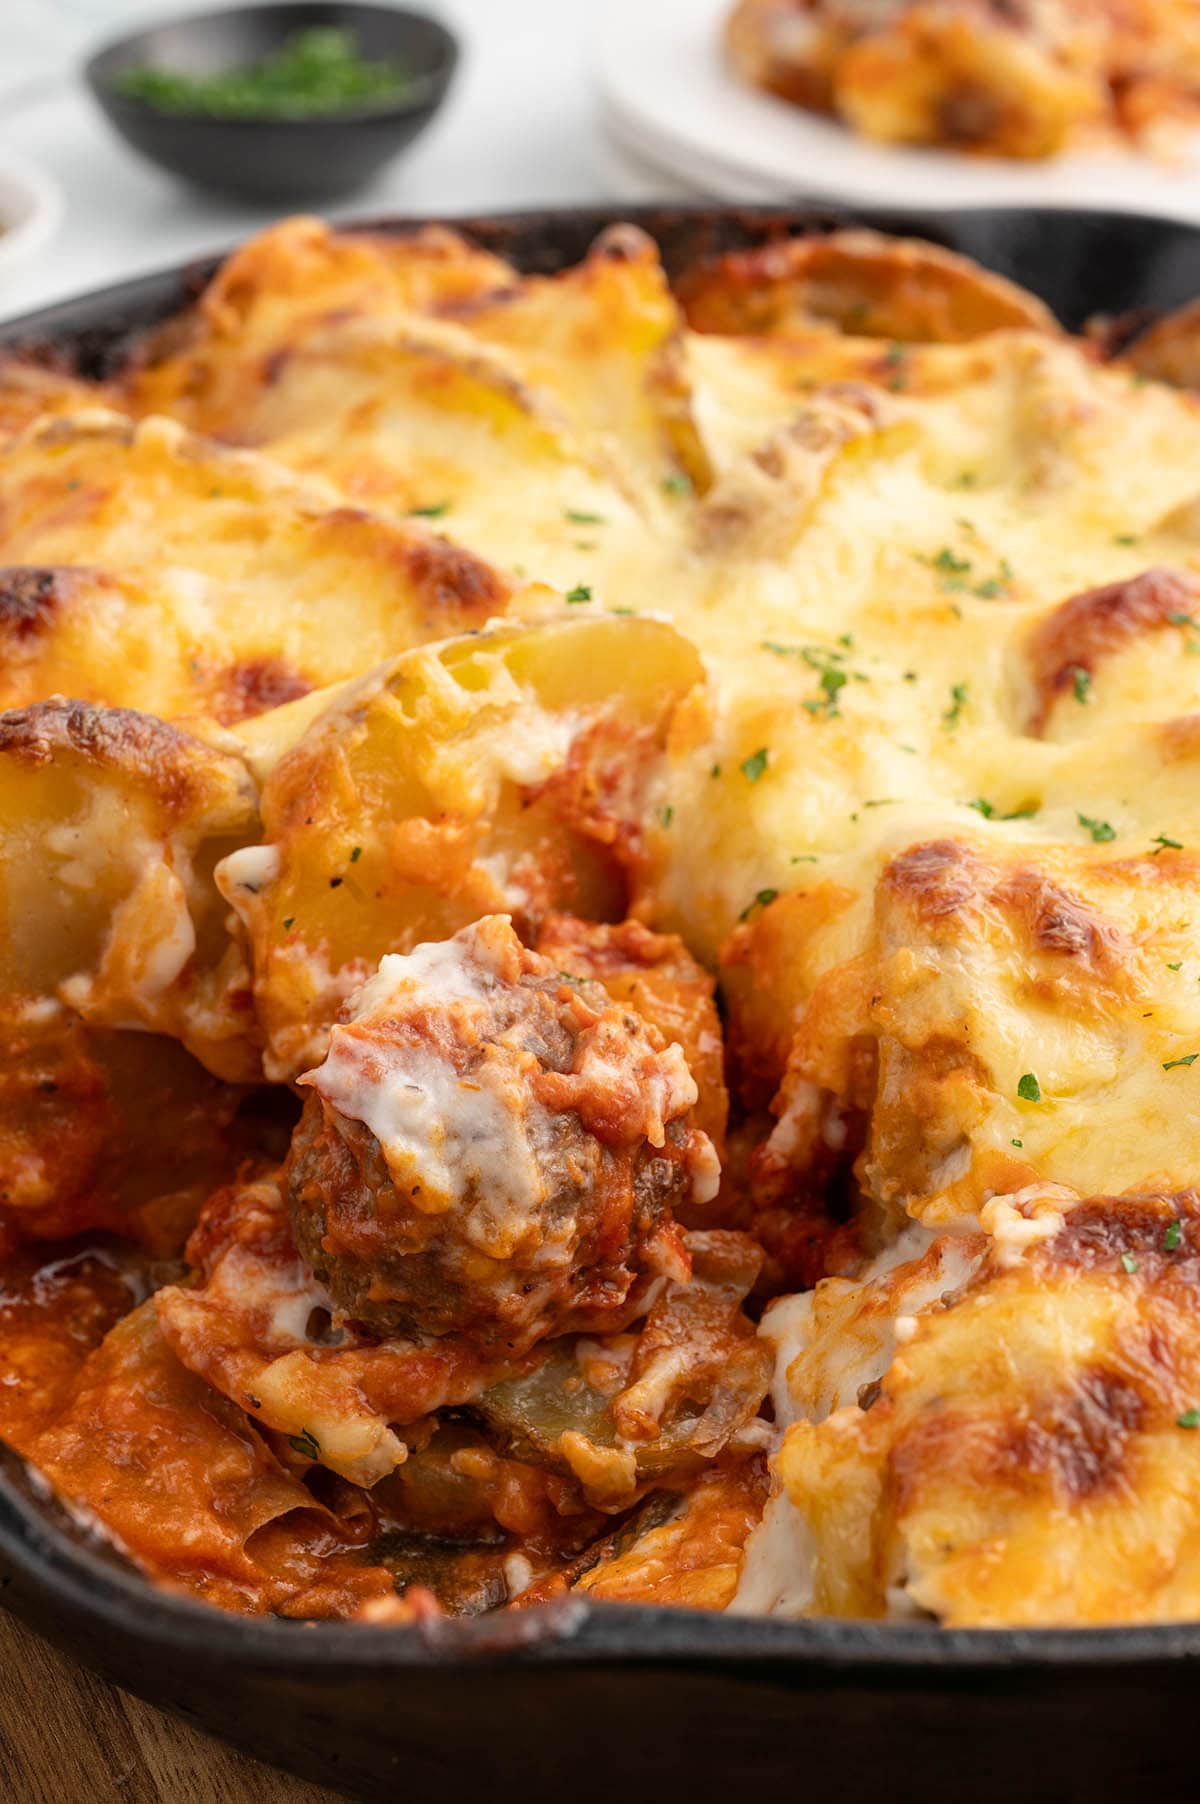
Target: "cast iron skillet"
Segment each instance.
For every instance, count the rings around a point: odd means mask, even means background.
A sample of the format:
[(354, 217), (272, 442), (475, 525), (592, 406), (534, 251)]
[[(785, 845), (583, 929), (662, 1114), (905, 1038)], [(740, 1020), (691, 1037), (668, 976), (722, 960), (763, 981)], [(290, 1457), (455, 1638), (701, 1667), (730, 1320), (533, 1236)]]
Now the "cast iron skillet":
[[(66, 1513), (17, 1458), (0, 1447), (0, 1596), (23, 1620), (113, 1680), (264, 1758), (365, 1800), (520, 1800), (522, 1804), (694, 1804), (721, 1795), (761, 1804), (795, 1796), (808, 1804), (971, 1798), (974, 1804), (1195, 1794), (1194, 1696), (1200, 1683), (1200, 1624), (1105, 1630), (945, 1632), (930, 1626), (826, 1621), (789, 1623), (588, 1603), (576, 1597), (526, 1613), (391, 1629), (234, 1617), (156, 1590)], [(922, 217), (881, 211), (854, 220), (917, 233), (968, 252), (1040, 293), (1070, 327), (1097, 313), (1139, 316), (1200, 295), (1200, 230), (1121, 214), (993, 209)], [(656, 237), (672, 272), (707, 252), (751, 244), (798, 226), (828, 226), (846, 215), (778, 210), (656, 208), (545, 213), (461, 222), (478, 238), (528, 271), (551, 271), (577, 260), (612, 217), (634, 218)], [(216, 264), (140, 278), (0, 326), (0, 341), (99, 375), (117, 365), (134, 335), (182, 306)]]

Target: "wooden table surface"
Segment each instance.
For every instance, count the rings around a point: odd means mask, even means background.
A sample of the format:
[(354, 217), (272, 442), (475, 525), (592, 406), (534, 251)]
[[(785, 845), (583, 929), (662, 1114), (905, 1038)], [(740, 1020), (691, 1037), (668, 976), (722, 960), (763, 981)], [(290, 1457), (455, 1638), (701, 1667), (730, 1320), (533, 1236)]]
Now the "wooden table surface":
[(285, 1776), (224, 1746), (85, 1671), (0, 1610), (0, 1796), (5, 1804), (341, 1804), (340, 1794)]

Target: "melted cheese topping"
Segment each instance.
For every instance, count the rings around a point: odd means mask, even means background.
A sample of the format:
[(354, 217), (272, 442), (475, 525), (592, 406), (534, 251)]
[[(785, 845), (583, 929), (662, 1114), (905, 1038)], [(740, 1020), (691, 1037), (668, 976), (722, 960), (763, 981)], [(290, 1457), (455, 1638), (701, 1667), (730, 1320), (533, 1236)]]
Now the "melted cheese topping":
[[(1103, 1222), (1187, 1214), (1200, 1141), (1200, 502), (1200, 407), (1059, 331), (1036, 300), (944, 253), (859, 233), (799, 241), (704, 265), (671, 293), (650, 241), (628, 228), (608, 233), (578, 270), (526, 281), (441, 233), (389, 246), (300, 222), (272, 230), (238, 256), (195, 311), (104, 392), (128, 417), (77, 415), (81, 397), (17, 384), (0, 414), (11, 457), (0, 518), (0, 616), (15, 699), (73, 672), (121, 671), (133, 702), (219, 711), (217, 678), (179, 679), (191, 651), (242, 667), (248, 649), (313, 681), (368, 674), (245, 729), (238, 781), (261, 783), (262, 833), (245, 796), (216, 833), (129, 832), (123, 861), (94, 774), (53, 811), (34, 795), (64, 761), (5, 740), (0, 772), (17, 773), (4, 874), (17, 948), (52, 973), (12, 987), (209, 1046), (238, 1004), (274, 1081), (307, 1078), (336, 1114), (372, 1129), (396, 1182), (446, 1215), (470, 1196), (472, 1248), (504, 1249), (543, 1194), (552, 1109), (660, 1149), (698, 1089), (678, 1046), (631, 1071), (602, 1033), (532, 1101), (485, 1062), (473, 1090), (434, 1039), (400, 1061), (373, 1030), (388, 1017), (485, 1010), (493, 981), (485, 949), (453, 936), (503, 907), (532, 945), (556, 912), (674, 930), (720, 979), (750, 1161), (716, 1204), (760, 1232), (780, 1272), (831, 1185), (858, 1205), (833, 1281), (766, 1314), (779, 1426), (768, 1555), (755, 1552), (744, 1596), (760, 1609), (932, 1613), (953, 1622), (1127, 1618), (1199, 1610), (1188, 1510), (1171, 1506), (1196, 1443), (1171, 1431), (1200, 1388), (1180, 1273), (1147, 1255), (1145, 1220), (1098, 1275)], [(274, 1312), (246, 1251), (160, 1305), (164, 1330), (215, 1386), (270, 1402), (277, 1431), (301, 1435), (316, 1408), (337, 1469), (360, 1479), (394, 1466), (414, 1416), (477, 1394), (478, 1373), (440, 1370), (408, 1388), (413, 1351), (348, 1363), (296, 1344), (285, 1230)], [(687, 1377), (693, 1338), (679, 1334), (638, 1377), (646, 1421)], [(48, 812), (56, 819), (53, 931), (21, 861)], [(112, 866), (84, 957), (49, 958)], [(209, 765), (196, 742), (164, 788), (171, 807)], [(1092, 1568), (1072, 1554), (1070, 1500), (1086, 1495)], [(582, 1438), (561, 1451), (597, 1471), (628, 1453)], [(1092, 1577), (1130, 1539), (1140, 1549), (1126, 1584)], [(716, 1160), (697, 1139), (691, 1177), (698, 1196), (716, 1188)], [(1135, 1296), (1159, 1338), (1127, 1357)], [(503, 607), (509, 623), (429, 646), (444, 627), (481, 627)], [(93, 709), (86, 736), (112, 735), (112, 715)], [(213, 914), (212, 865), (234, 929)], [(1168, 1559), (1154, 1568), (1140, 1506)], [(226, 1309), (250, 1322), (225, 1346)]]
[(455, 1003), (485, 1007), (500, 971), (488, 958), (486, 942), (458, 938), (442, 945), (424, 944), (406, 956), (386, 956), (376, 975), (348, 1001), (348, 1024), (332, 1028), (328, 1053), (321, 1066), (298, 1081), (312, 1086), (335, 1113), (366, 1124), (379, 1142), (394, 1184), (423, 1212), (438, 1213), (474, 1200), (466, 1227), (470, 1237), (497, 1258), (508, 1254), (548, 1192), (539, 1154), (547, 1160), (553, 1139), (548, 1110), (517, 1107), (511, 1072), (493, 1060), (486, 1061), (467, 1079), (449, 1059), (371, 1031), (356, 1033), (356, 1023), (400, 1021), (406, 1015)]

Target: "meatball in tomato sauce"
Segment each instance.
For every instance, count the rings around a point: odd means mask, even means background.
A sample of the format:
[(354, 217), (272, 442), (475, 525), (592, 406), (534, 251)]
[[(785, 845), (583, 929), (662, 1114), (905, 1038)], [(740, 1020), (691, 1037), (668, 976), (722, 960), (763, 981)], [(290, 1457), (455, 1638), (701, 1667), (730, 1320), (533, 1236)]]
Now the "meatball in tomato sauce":
[(522, 1352), (547, 1335), (617, 1332), (639, 1315), (663, 1280), (687, 1278), (688, 1258), (672, 1207), (712, 1198), (720, 1175), (712, 1144), (690, 1120), (698, 1093), (681, 1048), (594, 982), (572, 976), (522, 945), (506, 916), (489, 916), (449, 940), (388, 957), (345, 1009), (322, 1064), (299, 1081), (309, 1090), (288, 1166), (289, 1203), (298, 1247), (341, 1311), (379, 1333), (416, 1336), (466, 1335), (485, 1352)]

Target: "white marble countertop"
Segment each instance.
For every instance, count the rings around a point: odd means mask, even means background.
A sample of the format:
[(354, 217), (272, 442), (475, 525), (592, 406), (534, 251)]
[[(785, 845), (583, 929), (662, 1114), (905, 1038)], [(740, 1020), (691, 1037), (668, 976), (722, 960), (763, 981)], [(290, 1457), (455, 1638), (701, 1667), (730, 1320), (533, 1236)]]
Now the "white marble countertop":
[[(61, 185), (67, 205), (56, 239), (0, 273), (0, 317), (9, 317), (62, 297), (217, 248), (244, 237), (273, 216), (186, 188), (135, 155), (112, 132), (78, 79), (78, 66), (95, 44), (147, 19), (201, 8), (197, 0), (0, 0), (0, 152), (6, 147), (37, 163)], [(586, 0), (426, 0), (460, 36), (463, 54), (453, 92), (424, 137), (368, 187), (330, 213), (342, 217), (389, 211), (440, 215), (548, 204), (579, 204), (612, 198), (612, 181), (597, 150), (586, 52), (592, 9)]]

